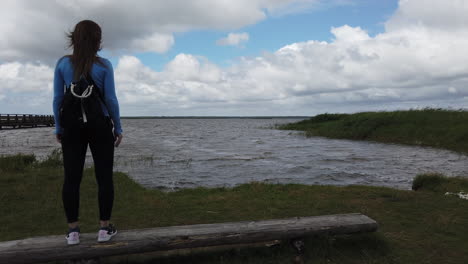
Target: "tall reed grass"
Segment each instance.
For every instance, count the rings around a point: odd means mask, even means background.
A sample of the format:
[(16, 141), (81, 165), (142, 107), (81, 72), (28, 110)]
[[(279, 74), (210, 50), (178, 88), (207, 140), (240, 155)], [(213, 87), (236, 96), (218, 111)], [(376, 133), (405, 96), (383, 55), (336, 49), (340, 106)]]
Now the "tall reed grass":
[(388, 143), (396, 143), (414, 145), (427, 146), (447, 149), (463, 153), (468, 154), (468, 111), (462, 110), (435, 109), (427, 108), (420, 110), (392, 111), (393, 112), (364, 112), (352, 114), (330, 114), (328, 113), (315, 116), (310, 119), (284, 125), (277, 127), (280, 129), (305, 131), (307, 136), (319, 136), (335, 138), (362, 140), (369, 140)]

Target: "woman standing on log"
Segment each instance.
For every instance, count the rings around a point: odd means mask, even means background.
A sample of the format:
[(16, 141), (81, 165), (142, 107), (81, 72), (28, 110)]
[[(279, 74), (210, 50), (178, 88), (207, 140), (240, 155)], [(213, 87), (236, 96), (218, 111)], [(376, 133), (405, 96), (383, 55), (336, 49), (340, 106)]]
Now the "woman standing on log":
[[(70, 45), (73, 49), (73, 54), (65, 56), (58, 60), (54, 75), (54, 94), (53, 107), (56, 126), (56, 139), (62, 146), (64, 169), (64, 178), (62, 198), (69, 229), (66, 238), (68, 244), (79, 244), (80, 229), (78, 220), (79, 216), (79, 192), (88, 144), (93, 158), (98, 189), (98, 195), (100, 219), (100, 228), (98, 232), (98, 243), (110, 240), (117, 232), (114, 226), (109, 223), (111, 216), (114, 196), (113, 173), (114, 146), (118, 147), (122, 139), (122, 130), (120, 120), (119, 107), (115, 92), (113, 68), (110, 62), (106, 59), (100, 57), (96, 54), (101, 48), (101, 28), (94, 22), (87, 19), (76, 24), (74, 31), (68, 34)], [(80, 126), (69, 126), (63, 120), (64, 98), (68, 96), (64, 90), (64, 86), (73, 91), (73, 86), (84, 77), (93, 82), (97, 93), (100, 94), (100, 115), (104, 117), (106, 122), (85, 122), (92, 117), (89, 112), (87, 119), (83, 107), (83, 101), (80, 102), (84, 120)]]

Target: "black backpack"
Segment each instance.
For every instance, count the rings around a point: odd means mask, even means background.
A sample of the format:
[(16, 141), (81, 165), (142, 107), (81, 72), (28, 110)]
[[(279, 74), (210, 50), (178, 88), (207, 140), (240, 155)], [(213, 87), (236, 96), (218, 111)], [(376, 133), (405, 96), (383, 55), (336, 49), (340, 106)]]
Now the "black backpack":
[(106, 121), (106, 118), (102, 109), (101, 102), (107, 107), (99, 89), (96, 85), (93, 79), (89, 76), (85, 77), (83, 76), (76, 82), (72, 82), (70, 85), (65, 87), (64, 97), (60, 109), (59, 117), (61, 126), (64, 128), (79, 128), (83, 126), (87, 123), (93, 125)]

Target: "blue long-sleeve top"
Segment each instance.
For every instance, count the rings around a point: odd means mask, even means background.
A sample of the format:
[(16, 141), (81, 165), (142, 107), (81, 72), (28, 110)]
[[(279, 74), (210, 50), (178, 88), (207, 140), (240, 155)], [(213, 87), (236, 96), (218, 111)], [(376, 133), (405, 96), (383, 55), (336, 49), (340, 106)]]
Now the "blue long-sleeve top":
[[(119, 106), (115, 90), (113, 66), (108, 59), (100, 58), (104, 65), (95, 62), (90, 72), (91, 76), (95, 83), (99, 88), (104, 98), (106, 106), (102, 104), (103, 113), (111, 118), (114, 124), (114, 133), (118, 135), (122, 133), (122, 131), (120, 119)], [(64, 97), (64, 85), (69, 86), (73, 80), (74, 70), (70, 58), (65, 56), (58, 60), (54, 74), (54, 90), (53, 107), (56, 129), (55, 134), (63, 134), (63, 129), (60, 124), (59, 117), (59, 109)]]

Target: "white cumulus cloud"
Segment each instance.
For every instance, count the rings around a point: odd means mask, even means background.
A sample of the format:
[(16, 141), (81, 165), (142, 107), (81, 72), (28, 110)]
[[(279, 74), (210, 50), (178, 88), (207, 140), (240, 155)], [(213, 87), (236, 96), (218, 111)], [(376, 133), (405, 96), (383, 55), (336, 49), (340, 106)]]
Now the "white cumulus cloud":
[(173, 33), (201, 29), (233, 30), (259, 22), (278, 9), (283, 9), (298, 2), (315, 2), (319, 0), (238, 0), (234, 1), (206, 0), (196, 0), (192, 1), (178, 0), (164, 1), (140, 0), (136, 2), (131, 0), (74, 0), (66, 1), (44, 0), (40, 1), (20, 0), (1, 0), (0, 6), (0, 61), (40, 61), (52, 65), (56, 58), (66, 53), (65, 33), (69, 32), (78, 21), (85, 19), (90, 19), (95, 21), (103, 27), (103, 45), (107, 50), (116, 51), (121, 50), (133, 52), (152, 52), (163, 53), (170, 49), (174, 42)]
[(216, 44), (217, 43), (219, 45), (223, 45), (238, 46), (242, 44), (247, 42), (249, 39), (249, 34), (245, 32), (241, 33), (229, 33), (227, 37), (217, 40)]
[(167, 34), (153, 33), (152, 35), (140, 38), (135, 39), (131, 42), (130, 47), (135, 50), (143, 52), (147, 52), (164, 53), (168, 51), (172, 47), (174, 43), (174, 38), (171, 34)]
[(53, 70), (50, 66), (42, 64), (12, 62), (0, 64), (0, 112), (5, 113), (50, 114), (52, 111), (51, 103), (52, 97), (52, 90)]
[[(123, 115), (308, 115), (326, 112), (378, 110), (386, 110), (415, 107), (466, 107), (468, 103), (468, 30), (465, 1), (453, 0), (441, 1), (401, 0), (397, 11), (385, 24), (385, 32), (371, 37), (364, 28), (345, 25), (338, 25), (330, 29), (334, 37), (329, 42), (312, 40), (289, 44), (273, 52), (267, 52), (255, 57), (241, 58), (227, 67), (222, 67), (197, 54), (178, 54), (158, 72), (143, 64), (138, 58), (129, 55), (121, 56), (115, 69), (118, 95)], [(11, 107), (27, 94), (32, 98), (52, 97), (50, 88), (52, 68), (43, 63), (13, 62), (0, 64), (0, 81), (7, 84), (0, 88), (0, 112)], [(114, 42), (115, 47), (127, 47), (137, 45), (139, 49), (150, 49), (136, 40), (154, 38), (154, 43), (164, 43), (151, 51), (162, 52), (171, 45), (171, 34), (156, 30), (149, 35), (140, 31), (127, 42)], [(290, 2), (284, 1), (258, 1), (252, 10), (250, 23), (263, 19), (264, 13)], [(187, 30), (190, 26), (179, 21), (193, 21), (189, 18), (179, 17), (172, 23), (166, 23), (164, 28)], [(227, 13), (224, 28), (237, 27), (236, 17)], [(217, 21), (217, 14), (210, 14), (208, 18), (202, 17), (200, 21)], [(13, 55), (21, 54), (25, 50), (7, 46)], [(237, 14), (236, 4), (232, 4), (232, 12)], [(198, 6), (200, 2), (196, 1), (190, 5)], [(108, 3), (104, 0), (93, 5)], [(83, 7), (70, 5), (70, 9)], [(245, 20), (238, 25), (249, 24)], [(20, 88), (26, 82), (28, 88)], [(431, 5), (438, 8), (427, 9)], [(36, 79), (35, 84), (29, 81)]]

